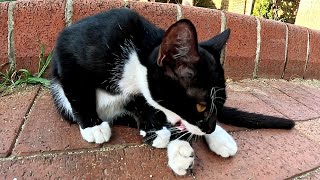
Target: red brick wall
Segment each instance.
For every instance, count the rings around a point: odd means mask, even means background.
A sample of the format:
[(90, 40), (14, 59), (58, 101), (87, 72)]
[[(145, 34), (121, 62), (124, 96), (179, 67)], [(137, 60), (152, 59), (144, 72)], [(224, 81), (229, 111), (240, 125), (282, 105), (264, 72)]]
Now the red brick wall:
[(10, 3), (13, 7), (13, 34), (8, 33), (8, 26), (6, 23), (8, 19), (8, 2), (0, 4), (0, 46), (0, 62), (4, 63), (8, 61), (8, 37), (13, 36), (10, 42), (14, 45), (9, 47), (9, 52), (15, 54), (14, 60), (18, 68), (26, 68), (35, 72), (38, 64), (39, 46), (39, 41), (45, 45), (47, 55), (54, 46), (55, 41), (58, 34), (65, 26), (65, 9), (72, 9), (70, 20), (75, 21), (92, 14), (117, 7), (128, 7), (135, 10), (158, 26), (165, 29), (180, 18), (187, 18), (194, 22), (198, 32), (200, 41), (210, 38), (226, 27), (231, 28), (231, 35), (226, 47), (223, 62), (226, 73), (226, 77), (237, 80), (247, 78), (283, 78), (288, 79), (298, 77), (313, 78), (320, 79), (319, 66), (320, 68), (320, 51), (319, 46), (320, 32), (306, 28), (273, 21), (260, 19), (253, 17), (210, 9), (194, 7), (182, 7), (176, 4), (148, 3), (120, 0), (101, 0), (97, 1), (85, 0), (68, 0), (73, 6), (66, 6), (66, 0), (24, 0)]

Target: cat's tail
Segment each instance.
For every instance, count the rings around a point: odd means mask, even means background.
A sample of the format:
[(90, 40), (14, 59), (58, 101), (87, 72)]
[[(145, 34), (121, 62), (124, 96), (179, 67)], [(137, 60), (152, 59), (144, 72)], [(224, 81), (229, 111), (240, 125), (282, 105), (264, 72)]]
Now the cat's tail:
[(222, 115), (218, 118), (220, 122), (240, 127), (244, 127), (252, 129), (290, 129), (294, 127), (296, 123), (292, 120), (284, 118), (271, 116), (260, 114), (252, 113), (243, 111), (233, 108), (228, 107), (224, 107), (222, 111)]

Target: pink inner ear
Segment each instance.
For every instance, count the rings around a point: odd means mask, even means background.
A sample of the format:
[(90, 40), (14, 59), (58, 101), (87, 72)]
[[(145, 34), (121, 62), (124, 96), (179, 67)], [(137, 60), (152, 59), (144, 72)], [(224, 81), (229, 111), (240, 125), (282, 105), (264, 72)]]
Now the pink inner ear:
[(161, 53), (161, 46), (159, 52), (159, 53), (157, 61), (158, 66), (162, 67), (163, 66), (163, 62), (162, 64), (164, 57), (165, 59), (166, 55)]

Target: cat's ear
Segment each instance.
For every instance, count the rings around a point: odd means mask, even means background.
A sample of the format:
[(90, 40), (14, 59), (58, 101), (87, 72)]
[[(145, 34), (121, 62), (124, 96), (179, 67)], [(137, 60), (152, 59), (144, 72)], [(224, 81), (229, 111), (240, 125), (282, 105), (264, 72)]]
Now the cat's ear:
[(221, 33), (208, 40), (204, 42), (200, 43), (200, 46), (210, 51), (215, 52), (220, 52), (225, 45), (229, 37), (230, 33), (230, 29), (229, 28), (227, 29)]
[(198, 50), (197, 34), (194, 25), (188, 20), (182, 19), (173, 24), (166, 32), (160, 46), (157, 62), (158, 66), (164, 66), (168, 65), (170, 66), (174, 66), (178, 64), (185, 64), (194, 63), (198, 62), (200, 58)]

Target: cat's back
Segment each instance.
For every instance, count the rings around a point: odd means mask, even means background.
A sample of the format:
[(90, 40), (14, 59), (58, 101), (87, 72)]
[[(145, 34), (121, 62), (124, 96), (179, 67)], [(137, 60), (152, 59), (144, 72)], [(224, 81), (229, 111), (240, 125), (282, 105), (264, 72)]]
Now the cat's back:
[(112, 9), (105, 12), (99, 13), (95, 15), (87, 17), (66, 28), (61, 32), (57, 42), (57, 47), (66, 44), (71, 44), (75, 43), (79, 44), (83, 43), (87, 44), (101, 42), (110, 40), (115, 41), (120, 40), (113, 37), (122, 38), (126, 38), (122, 36), (132, 34), (132, 30), (133, 31), (139, 30), (138, 25), (141, 24), (141, 18), (138, 13), (132, 10), (125, 8), (118, 8), (116, 9)]

